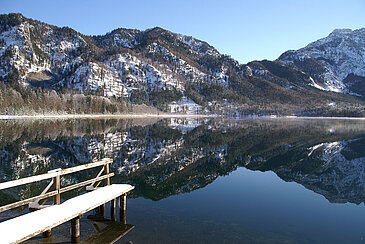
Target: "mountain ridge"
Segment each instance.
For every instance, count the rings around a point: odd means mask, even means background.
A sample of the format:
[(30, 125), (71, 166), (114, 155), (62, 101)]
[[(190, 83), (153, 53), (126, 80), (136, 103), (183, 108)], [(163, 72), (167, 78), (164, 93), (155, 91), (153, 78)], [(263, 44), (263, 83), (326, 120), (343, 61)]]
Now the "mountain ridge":
[[(171, 110), (171, 103), (175, 101), (174, 108), (180, 111), (187, 110), (182, 99), (189, 99), (206, 111), (215, 111), (224, 110), (225, 113), (246, 114), (256, 111), (278, 114), (309, 114), (322, 113), (329, 109), (327, 105), (335, 100), (338, 108), (333, 113), (341, 113), (345, 110), (358, 111), (357, 106), (364, 106), (363, 100), (343, 93), (362, 95), (352, 90), (361, 86), (362, 78), (351, 79), (351, 90), (324, 64), (306, 54), (314, 69), (310, 69), (301, 63), (295, 63), (291, 60), (298, 59), (298, 51), (292, 51), (292, 56), (282, 57), (275, 61), (259, 61), (242, 64), (227, 55), (221, 54), (212, 46), (203, 41), (156, 27), (142, 31), (134, 29), (118, 28), (104, 35), (92, 36), (84, 35), (68, 27), (57, 27), (39, 21), (26, 18), (20, 14), (0, 15), (0, 77), (7, 83), (19, 83), (25, 86), (51, 89), (61, 92), (76, 92), (120, 99), (133, 103), (145, 103), (167, 111)], [(335, 90), (338, 94), (327, 92)], [(333, 85), (325, 87), (323, 83)], [(333, 75), (323, 76), (328, 73)]]
[[(343, 82), (349, 74), (365, 77), (365, 28), (355, 30), (347, 29), (336, 29), (330, 33), (327, 37), (322, 38), (307, 45), (307, 46), (297, 50), (290, 50), (282, 54), (277, 60), (294, 65), (300, 68), (304, 71), (314, 75), (317, 81), (312, 84), (320, 89), (328, 89), (337, 92), (344, 92), (357, 95), (365, 95), (363, 94), (358, 94), (356, 90), (351, 90)], [(315, 67), (316, 71), (313, 70)]]

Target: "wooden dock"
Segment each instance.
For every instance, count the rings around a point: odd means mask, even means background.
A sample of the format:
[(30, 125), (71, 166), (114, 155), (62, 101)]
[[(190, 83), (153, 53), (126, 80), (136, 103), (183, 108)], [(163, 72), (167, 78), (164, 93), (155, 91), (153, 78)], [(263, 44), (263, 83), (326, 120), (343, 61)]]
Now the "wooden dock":
[[(46, 188), (39, 196), (33, 197), (0, 207), (0, 212), (24, 205), (29, 203), (29, 208), (34, 211), (0, 223), (0, 243), (19, 243), (42, 233), (45, 238), (51, 236), (51, 229), (68, 221), (71, 221), (71, 242), (76, 243), (80, 241), (80, 234), (79, 219), (87, 212), (98, 207), (99, 212), (105, 212), (105, 203), (110, 201), (111, 205), (111, 217), (114, 222), (116, 219), (116, 203), (119, 198), (120, 216), (121, 223), (128, 231), (132, 228), (126, 228), (125, 210), (126, 212), (126, 194), (135, 188), (127, 184), (110, 184), (110, 177), (115, 174), (109, 172), (109, 164), (113, 161), (110, 159), (104, 159), (104, 160), (71, 168), (54, 170), (44, 174), (25, 178), (8, 182), (0, 183), (0, 190), (22, 185), (42, 180), (52, 179), (50, 183)], [(61, 188), (60, 183), (60, 177), (64, 175), (96, 167), (102, 166), (102, 170), (99, 173), (96, 178)], [(60, 204), (60, 194), (87, 185), (88, 192), (70, 199)], [(53, 205), (44, 206), (48, 197), (53, 197)], [(104, 187), (97, 187), (101, 181), (105, 181)], [(110, 225), (115, 228), (124, 229), (119, 225)]]

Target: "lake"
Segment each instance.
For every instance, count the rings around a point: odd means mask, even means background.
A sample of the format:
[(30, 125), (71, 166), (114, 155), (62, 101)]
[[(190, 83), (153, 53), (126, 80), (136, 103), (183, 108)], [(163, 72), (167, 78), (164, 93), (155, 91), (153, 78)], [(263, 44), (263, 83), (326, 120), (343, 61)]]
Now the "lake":
[[(159, 120), (151, 118), (130, 120), (104, 119), (53, 120), (0, 120), (0, 182), (43, 173), (53, 169), (71, 167), (108, 157), (114, 160), (110, 170), (116, 174), (112, 179), (112, 183), (128, 183), (137, 187), (127, 198), (127, 223), (136, 226), (116, 243), (365, 243), (365, 120), (273, 118), (226, 119), (176, 118)], [(0, 205), (39, 194), (43, 187), (31, 186), (0, 191)], [(81, 219), (81, 240), (86, 240), (98, 231), (89, 217), (93, 215), (92, 211)], [(67, 243), (69, 239), (69, 222), (52, 230), (52, 243)], [(91, 171), (87, 175), (77, 174), (67, 177), (60, 183), (64, 186), (81, 181), (98, 171)], [(27, 207), (0, 213), (0, 221), (28, 212)], [(81, 189), (62, 195), (62, 201), (80, 193)], [(29, 240), (25, 243), (44, 243), (41, 236)]]

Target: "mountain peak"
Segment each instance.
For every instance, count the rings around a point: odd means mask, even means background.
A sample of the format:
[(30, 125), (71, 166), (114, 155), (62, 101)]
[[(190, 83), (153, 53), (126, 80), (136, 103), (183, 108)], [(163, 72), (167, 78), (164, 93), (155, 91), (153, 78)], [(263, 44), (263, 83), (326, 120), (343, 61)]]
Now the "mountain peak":
[(328, 37), (339, 37), (352, 36), (365, 35), (365, 28), (356, 29), (354, 30), (346, 28), (342, 29), (336, 29), (331, 32)]
[(11, 27), (20, 25), (26, 18), (21, 14), (19, 13), (9, 13), (11, 14), (6, 14), (0, 15), (0, 28), (3, 27)]
[(167, 30), (157, 26), (155, 27), (146, 29), (145, 31), (146, 33), (150, 32), (158, 34), (167, 33), (171, 33), (171, 32)]
[(345, 28), (343, 29), (337, 29), (333, 30), (330, 34), (330, 36), (333, 35), (347, 35), (352, 33), (352, 30), (350, 29)]
[(21, 20), (26, 18), (20, 13), (11, 13), (9, 14), (4, 14), (0, 15), (0, 18), (15, 19), (19, 19)]

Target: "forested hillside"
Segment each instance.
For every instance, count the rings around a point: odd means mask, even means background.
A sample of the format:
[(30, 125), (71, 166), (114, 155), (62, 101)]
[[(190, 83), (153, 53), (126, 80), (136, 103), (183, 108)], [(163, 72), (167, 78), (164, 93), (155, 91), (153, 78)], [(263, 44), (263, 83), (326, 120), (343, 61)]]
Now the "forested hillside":
[(53, 90), (44, 90), (40, 88), (34, 89), (28, 87), (24, 87), (19, 85), (13, 86), (8, 85), (0, 81), (0, 114), (11, 115), (15, 114), (19, 115), (54, 114), (104, 114), (125, 113), (131, 110), (127, 107), (127, 103), (123, 101), (111, 98), (112, 99), (100, 96), (79, 94), (67, 93), (58, 93)]

